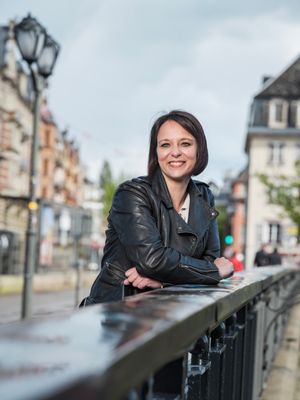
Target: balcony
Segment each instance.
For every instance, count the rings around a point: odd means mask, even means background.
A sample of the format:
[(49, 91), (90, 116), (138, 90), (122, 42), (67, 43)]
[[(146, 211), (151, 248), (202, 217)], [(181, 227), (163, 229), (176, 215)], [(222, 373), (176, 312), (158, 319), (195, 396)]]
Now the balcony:
[(299, 288), (300, 278), (299, 270), (268, 267), (235, 276), (216, 286), (192, 285), (174, 286), (127, 297), (123, 301), (88, 307), (56, 320), (47, 320), (5, 327), (0, 330), (1, 365), (0, 370), (0, 391), (4, 400), (43, 399), (53, 400), (132, 399), (216, 399), (257, 400), (269, 373), (274, 356), (279, 349), (290, 309), (289, 304)]

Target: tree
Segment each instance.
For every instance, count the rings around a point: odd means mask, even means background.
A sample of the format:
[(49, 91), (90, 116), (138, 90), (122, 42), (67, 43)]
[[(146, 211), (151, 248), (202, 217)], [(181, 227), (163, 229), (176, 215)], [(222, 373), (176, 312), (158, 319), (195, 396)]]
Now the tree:
[(300, 161), (295, 162), (295, 174), (292, 178), (284, 175), (279, 175), (271, 178), (265, 174), (259, 174), (258, 176), (260, 180), (266, 188), (267, 192), (268, 198), (271, 204), (277, 205), (281, 207), (286, 215), (294, 222), (297, 227), (297, 236), (298, 244), (300, 241)]
[(224, 252), (225, 246), (225, 237), (227, 232), (228, 218), (226, 210), (226, 207), (223, 205), (219, 205), (217, 208), (217, 209), (219, 213), (217, 220), (218, 222), (218, 227), (220, 240), (221, 250), (221, 254), (225, 253)]
[(99, 179), (99, 186), (101, 189), (105, 189), (104, 188), (107, 183), (111, 183), (113, 180), (111, 168), (109, 162), (106, 160), (104, 160)]
[(99, 179), (99, 185), (102, 190), (102, 198), (101, 198), (103, 206), (102, 211), (102, 215), (104, 220), (106, 220), (108, 216), (110, 208), (111, 208), (113, 197), (119, 183), (114, 180), (109, 162), (105, 160), (102, 167)]
[(106, 220), (108, 216), (112, 203), (114, 195), (118, 185), (116, 182), (112, 181), (105, 183), (105, 184), (103, 188), (102, 201), (103, 205), (102, 212), (103, 218)]

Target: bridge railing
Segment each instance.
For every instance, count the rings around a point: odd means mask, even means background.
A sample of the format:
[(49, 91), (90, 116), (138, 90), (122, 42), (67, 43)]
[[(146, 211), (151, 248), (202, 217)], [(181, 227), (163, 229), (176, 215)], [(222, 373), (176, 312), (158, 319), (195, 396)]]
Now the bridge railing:
[(23, 400), (46, 399), (50, 400), (141, 399), (204, 399), (257, 400), (281, 340), (294, 294), (299, 290), (300, 273), (296, 270), (273, 267), (266, 267), (239, 274), (213, 287), (198, 285), (173, 286), (129, 297), (122, 301), (89, 307), (53, 319), (28, 321), (0, 328), (0, 398), (4, 400)]

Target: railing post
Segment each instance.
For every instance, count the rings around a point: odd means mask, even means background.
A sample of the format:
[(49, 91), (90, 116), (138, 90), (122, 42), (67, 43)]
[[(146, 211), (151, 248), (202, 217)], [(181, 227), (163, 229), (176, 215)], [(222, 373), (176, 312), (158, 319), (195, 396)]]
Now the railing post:
[(190, 352), (189, 357), (187, 380), (187, 393), (186, 400), (209, 400), (208, 381), (208, 371), (211, 365), (209, 358), (209, 341), (208, 336), (204, 335), (196, 342), (193, 348)]
[(211, 345), (209, 355), (210, 355), (211, 365), (209, 380), (209, 387), (210, 399), (215, 400), (223, 400), (224, 396), (225, 370), (224, 368), (225, 364), (225, 353), (226, 345), (224, 344), (225, 328), (225, 324), (221, 323), (218, 327), (211, 332)]
[(244, 307), (237, 312), (237, 324), (236, 326), (237, 330), (236, 349), (237, 353), (236, 362), (236, 372), (235, 391), (233, 399), (236, 400), (242, 400), (242, 394), (243, 372), (244, 346), (244, 341), (246, 321), (246, 307)]
[(124, 396), (124, 400), (150, 400), (154, 399), (153, 392), (153, 375), (151, 375), (147, 381), (142, 383), (142, 384), (135, 388), (130, 390), (125, 399), (125, 397)]
[(154, 374), (153, 393), (154, 399), (167, 399), (178, 400), (182, 398), (185, 390), (186, 374), (186, 355), (167, 364)]
[(237, 316), (235, 312), (233, 315), (228, 318), (225, 322), (226, 330), (224, 338), (224, 342), (226, 346), (225, 367), (224, 366), (225, 374), (224, 399), (225, 400), (233, 400), (235, 397), (236, 386), (235, 385), (237, 377), (237, 339), (238, 333), (236, 325), (237, 321)]
[(250, 400), (252, 397), (253, 384), (254, 368), (255, 340), (256, 326), (256, 315), (253, 302), (246, 305), (246, 319), (244, 341), (243, 364), (242, 395), (240, 400)]

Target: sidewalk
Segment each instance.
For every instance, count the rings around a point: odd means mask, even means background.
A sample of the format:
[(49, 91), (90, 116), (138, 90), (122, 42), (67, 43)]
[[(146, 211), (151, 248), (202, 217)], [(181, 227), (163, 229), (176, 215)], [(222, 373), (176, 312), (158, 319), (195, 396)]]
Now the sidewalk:
[(296, 378), (297, 380), (296, 388), (294, 398), (293, 400), (300, 400), (300, 351), (299, 353), (298, 366), (298, 370)]
[[(42, 292), (59, 291), (64, 289), (68, 289), (75, 288), (77, 280), (77, 272), (73, 269), (60, 272), (51, 272), (35, 274), (33, 281), (33, 286), (34, 292)], [(0, 295), (17, 294), (22, 292), (23, 284), (23, 275), (0, 275)], [(96, 272), (92, 271), (82, 271), (80, 278), (81, 283), (80, 284), (81, 287), (87, 287), (91, 286), (97, 275), (99, 271)]]
[(280, 349), (274, 361), (264, 390), (260, 400), (300, 400), (300, 385), (299, 381), (300, 375), (300, 366), (299, 362), (300, 358), (300, 305), (296, 305), (292, 310)]

